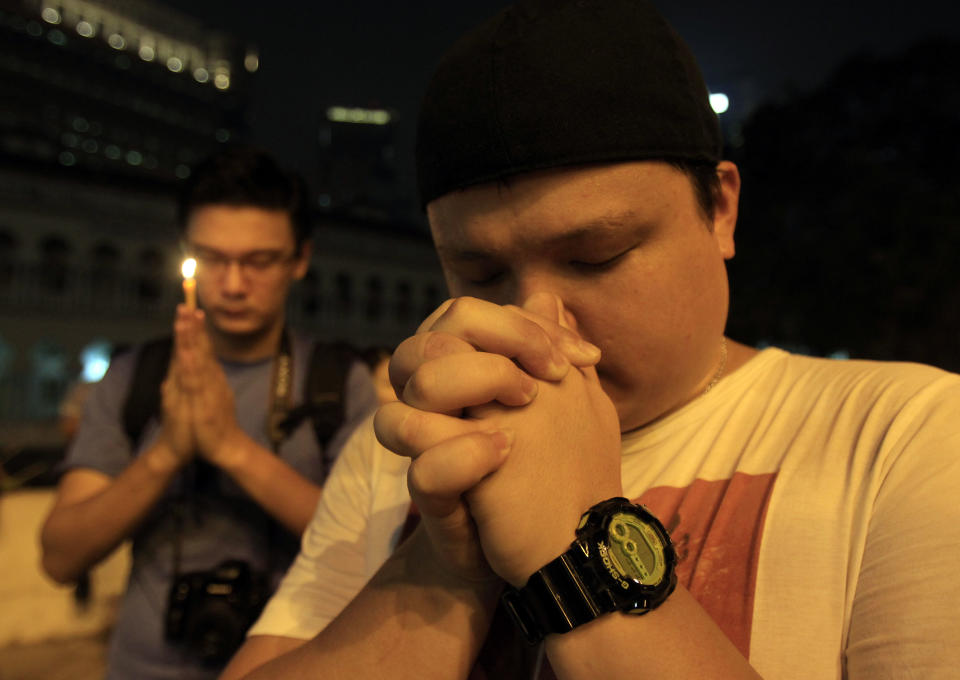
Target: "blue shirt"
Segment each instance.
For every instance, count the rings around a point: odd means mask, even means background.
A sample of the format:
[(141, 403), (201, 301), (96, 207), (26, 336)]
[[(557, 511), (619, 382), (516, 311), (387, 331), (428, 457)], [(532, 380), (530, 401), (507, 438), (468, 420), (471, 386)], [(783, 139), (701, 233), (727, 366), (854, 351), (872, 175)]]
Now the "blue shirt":
[[(184, 467), (132, 537), (132, 563), (127, 588), (118, 613), (108, 655), (108, 680), (204, 680), (216, 677), (221, 669), (202, 668), (182, 647), (169, 644), (164, 640), (164, 621), (173, 574), (174, 548), (179, 533), (180, 573), (209, 570), (227, 559), (245, 560), (256, 570), (269, 572), (273, 588), (298, 550), (299, 540), (276, 523), (223, 472), (200, 461)], [(90, 468), (115, 478), (137, 455), (155, 442), (161, 428), (155, 418), (149, 421), (134, 451), (123, 429), (122, 412), (135, 365), (136, 350), (116, 358), (91, 395), (77, 435), (68, 452), (64, 469)], [(356, 424), (376, 406), (376, 396), (369, 370), (362, 362), (354, 362), (347, 375), (344, 397), (346, 420), (332, 438), (326, 453), (320, 450), (310, 421), (305, 419), (279, 448), (278, 455), (301, 475), (320, 484), (329, 463)], [(252, 363), (220, 362), (234, 395), (237, 424), (255, 441), (270, 449), (266, 427), (273, 371), (272, 358)], [(311, 346), (304, 338), (293, 336), (293, 405), (301, 402)], [(179, 531), (172, 511), (177, 503), (184, 509)]]

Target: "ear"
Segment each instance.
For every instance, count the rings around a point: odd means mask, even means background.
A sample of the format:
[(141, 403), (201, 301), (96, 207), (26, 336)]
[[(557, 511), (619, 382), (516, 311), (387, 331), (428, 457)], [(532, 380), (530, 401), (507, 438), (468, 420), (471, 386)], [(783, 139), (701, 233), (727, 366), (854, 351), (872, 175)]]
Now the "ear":
[(736, 165), (729, 161), (721, 161), (717, 166), (717, 174), (719, 179), (720, 189), (715, 205), (713, 221), (713, 233), (720, 253), (726, 259), (730, 259), (735, 255), (734, 233), (737, 219), (740, 188), (740, 178), (739, 171)]
[(307, 239), (301, 245), (299, 251), (295, 260), (292, 274), (294, 280), (301, 280), (306, 274), (310, 266), (312, 250), (312, 242)]

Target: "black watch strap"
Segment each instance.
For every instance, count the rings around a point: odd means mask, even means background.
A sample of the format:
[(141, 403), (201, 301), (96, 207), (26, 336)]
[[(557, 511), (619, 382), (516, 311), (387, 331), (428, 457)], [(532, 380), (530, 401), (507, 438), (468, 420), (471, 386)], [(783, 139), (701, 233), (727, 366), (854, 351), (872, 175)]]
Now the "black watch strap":
[(530, 644), (536, 644), (550, 633), (565, 633), (580, 625), (593, 620), (602, 614), (613, 611), (616, 607), (613, 601), (600, 599), (605, 591), (598, 591), (593, 584), (584, 581), (591, 578), (589, 567), (583, 570), (582, 563), (576, 558), (582, 550), (578, 541), (572, 548), (533, 574), (521, 590), (508, 586), (501, 596), (502, 603)]

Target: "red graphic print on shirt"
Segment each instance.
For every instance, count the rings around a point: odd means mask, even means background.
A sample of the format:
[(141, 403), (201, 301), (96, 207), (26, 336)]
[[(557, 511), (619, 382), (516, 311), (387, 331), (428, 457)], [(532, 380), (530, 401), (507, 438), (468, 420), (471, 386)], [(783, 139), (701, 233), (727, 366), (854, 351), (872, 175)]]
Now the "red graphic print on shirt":
[(758, 559), (768, 501), (775, 480), (776, 474), (752, 475), (737, 473), (731, 479), (713, 481), (695, 480), (688, 488), (658, 487), (649, 490), (635, 501), (643, 504), (661, 520), (670, 533), (678, 554), (678, 583), (687, 588), (744, 656), (748, 657)]
[[(678, 554), (678, 583), (687, 588), (744, 656), (748, 657), (759, 552), (768, 502), (777, 474), (752, 475), (737, 473), (730, 479), (712, 481), (696, 480), (688, 487), (655, 487), (632, 501), (644, 504), (663, 523), (670, 533)], [(493, 623), (470, 680), (501, 680), (530, 678), (537, 659), (537, 649), (526, 645), (502, 607), (498, 607)], [(548, 660), (543, 658), (537, 680), (557, 680)]]

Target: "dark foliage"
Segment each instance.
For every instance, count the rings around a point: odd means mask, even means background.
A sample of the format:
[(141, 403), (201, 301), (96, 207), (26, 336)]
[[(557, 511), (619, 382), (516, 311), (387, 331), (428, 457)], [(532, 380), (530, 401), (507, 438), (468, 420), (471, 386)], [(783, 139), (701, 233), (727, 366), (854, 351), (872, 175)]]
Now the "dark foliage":
[(822, 354), (845, 348), (854, 357), (921, 361), (960, 371), (960, 42), (939, 40), (925, 42), (894, 58), (859, 57), (846, 63), (818, 90), (758, 109), (743, 128), (743, 144), (733, 156), (742, 170), (744, 187), (737, 236), (738, 254), (730, 266), (732, 293), (730, 335), (748, 342), (769, 342)]

